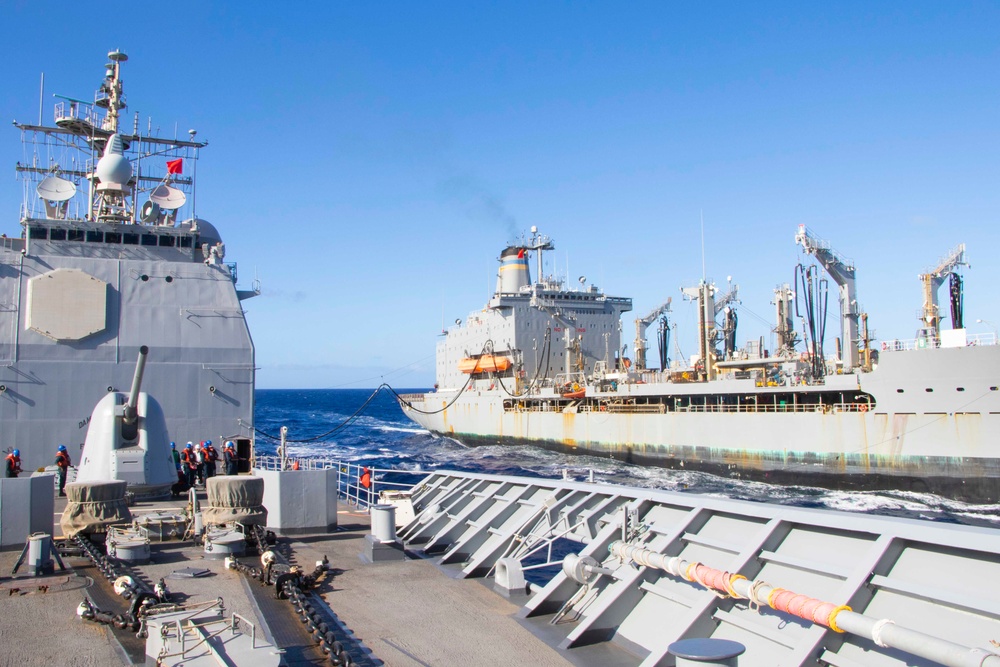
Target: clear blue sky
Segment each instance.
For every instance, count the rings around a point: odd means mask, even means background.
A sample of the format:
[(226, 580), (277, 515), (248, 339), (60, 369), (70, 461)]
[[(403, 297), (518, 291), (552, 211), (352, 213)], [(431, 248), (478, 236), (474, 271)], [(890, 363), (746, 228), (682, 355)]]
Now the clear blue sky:
[[(1000, 323), (1000, 225), (1000, 4), (979, 2), (809, 3), (353, 3), (168, 3), (116, 6), (113, 16), (97, 16), (93, 3), (7, 2), (0, 11), (0, 46), (5, 68), (0, 117), (37, 120), (39, 77), (45, 71), (47, 91), (89, 98), (100, 79), (106, 51), (119, 47), (130, 55), (124, 74), (130, 109), (168, 134), (194, 127), (209, 144), (199, 164), (198, 214), (219, 227), (245, 288), (256, 270), (264, 293), (245, 304), (257, 350), (259, 387), (375, 386), (382, 378), (401, 388), (433, 383), (433, 352), (440, 326), (483, 306), (493, 285), (499, 252), (515, 233), (536, 225), (555, 239), (554, 269), (573, 278), (583, 274), (610, 294), (633, 297), (636, 313), (626, 315), (625, 340), (635, 336), (631, 320), (673, 295), (684, 354), (693, 353), (694, 307), (680, 301), (679, 287), (696, 283), (702, 274), (700, 215), (704, 213), (707, 275), (722, 284), (729, 275), (742, 289), (741, 341), (770, 333), (773, 286), (790, 280), (801, 255), (792, 240), (798, 223), (806, 224), (857, 263), (859, 296), (880, 339), (913, 338), (922, 297), (917, 275), (961, 241), (968, 245), (966, 319), (972, 331), (991, 331), (976, 318)], [(10, 169), (0, 183), (3, 232), (16, 233), (20, 188)], [(0, 134), (0, 150), (10, 166), (22, 156), (18, 132), (10, 127)]]

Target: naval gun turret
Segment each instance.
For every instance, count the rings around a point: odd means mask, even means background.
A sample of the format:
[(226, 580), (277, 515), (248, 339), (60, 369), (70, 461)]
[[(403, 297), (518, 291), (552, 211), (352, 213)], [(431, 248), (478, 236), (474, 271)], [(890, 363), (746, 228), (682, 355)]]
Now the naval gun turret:
[(98, 402), (92, 414), (77, 476), (77, 482), (112, 481), (126, 481), (129, 489), (139, 497), (154, 497), (166, 494), (178, 479), (170, 450), (165, 416), (159, 402), (140, 389), (149, 348), (143, 345), (140, 349), (130, 393), (111, 391)]

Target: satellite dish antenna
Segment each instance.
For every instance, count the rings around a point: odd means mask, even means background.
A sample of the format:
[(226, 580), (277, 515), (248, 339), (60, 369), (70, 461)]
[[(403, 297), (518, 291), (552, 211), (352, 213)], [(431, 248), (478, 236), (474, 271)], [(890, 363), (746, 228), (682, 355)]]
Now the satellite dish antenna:
[(165, 185), (159, 185), (150, 194), (150, 201), (158, 205), (161, 209), (172, 210), (178, 209), (186, 203), (186, 196), (181, 190)]
[(41, 181), (36, 188), (36, 191), (41, 198), (48, 201), (60, 202), (69, 200), (75, 195), (77, 190), (76, 185), (72, 182), (57, 176), (48, 176)]
[(582, 276), (582, 274), (578, 279), (579, 283), (583, 286), (586, 282), (586, 276)]

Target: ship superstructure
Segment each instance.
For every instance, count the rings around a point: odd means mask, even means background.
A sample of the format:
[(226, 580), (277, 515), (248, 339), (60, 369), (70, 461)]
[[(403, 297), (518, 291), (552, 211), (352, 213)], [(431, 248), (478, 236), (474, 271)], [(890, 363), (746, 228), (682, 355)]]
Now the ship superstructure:
[(66, 444), (77, 462), (93, 407), (107, 393), (128, 391), (141, 346), (149, 347), (144, 389), (159, 399), (174, 442), (222, 438), (239, 440), (245, 450), (252, 442), (254, 370), (254, 349), (240, 302), (260, 290), (237, 290), (237, 264), (225, 261), (225, 245), (217, 228), (195, 214), (195, 166), (205, 142), (196, 141), (194, 129), (184, 138), (164, 138), (141, 128), (138, 116), (127, 118), (122, 72), (127, 55), (113, 50), (93, 103), (57, 95), (54, 125), (14, 123), (21, 132), (26, 159), (15, 166), (24, 187), (20, 237), (0, 238), (0, 420), (4, 425), (1, 448), (20, 448), (25, 470), (50, 464), (55, 445)]
[[(924, 303), (916, 339), (877, 342), (857, 297), (854, 264), (803, 225), (794, 240), (820, 264), (796, 267), (796, 284), (776, 287), (773, 350), (761, 338), (736, 348), (738, 286), (719, 287), (707, 280), (680, 292), (698, 308), (697, 355), (668, 363), (670, 299), (636, 322), (635, 365), (621, 341), (621, 314), (631, 309), (631, 299), (606, 296), (592, 285), (568, 290), (561, 282), (541, 277), (541, 253), (552, 248), (551, 240), (534, 232), (529, 240), (508, 247), (501, 253), (497, 290), (485, 308), (446, 332), (437, 345), (437, 385), (434, 392), (402, 397), (405, 414), (433, 432), (471, 444), (530, 444), (618, 458), (635, 463), (686, 468), (773, 482), (864, 489), (912, 489), (980, 502), (1000, 500), (1000, 350), (993, 335), (972, 335), (963, 327), (957, 267), (965, 263), (963, 245), (922, 276)], [(936, 290), (952, 275), (952, 328), (941, 330)], [(659, 317), (660, 369), (646, 367), (645, 329)], [(537, 283), (529, 275), (529, 254), (538, 260)], [(836, 348), (826, 351), (828, 319)]]

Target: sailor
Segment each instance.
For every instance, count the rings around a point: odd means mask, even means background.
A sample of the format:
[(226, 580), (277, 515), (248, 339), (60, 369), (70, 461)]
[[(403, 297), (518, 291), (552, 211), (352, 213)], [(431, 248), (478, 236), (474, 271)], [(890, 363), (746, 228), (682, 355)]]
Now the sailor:
[(232, 441), (226, 441), (223, 452), (225, 460), (225, 467), (226, 475), (238, 475), (238, 457)]
[(204, 441), (195, 444), (193, 453), (194, 455), (195, 466), (197, 481), (199, 485), (204, 485), (205, 473), (205, 462)]
[(204, 447), (205, 463), (205, 479), (216, 476), (216, 463), (219, 457), (217, 451), (213, 446), (211, 440), (207, 440)]
[(58, 489), (58, 495), (62, 497), (66, 497), (65, 487), (67, 479), (68, 470), (71, 465), (71, 460), (65, 445), (60, 444), (57, 449), (55, 464), (57, 467)]
[(371, 477), (371, 473), (370, 469), (365, 465), (359, 478), (359, 482), (362, 487), (366, 489), (370, 489), (372, 481)]
[(16, 478), (21, 471), (21, 462), (19, 454), (20, 454), (19, 449), (15, 449), (6, 456), (6, 478)]
[(194, 451), (192, 442), (189, 441), (186, 445), (184, 450), (181, 454), (181, 459), (184, 464), (185, 479), (188, 487), (194, 487), (198, 467)]
[(176, 471), (181, 471), (181, 464), (180, 453), (177, 451), (175, 442), (171, 442), (170, 445), (172, 458), (174, 462)]

